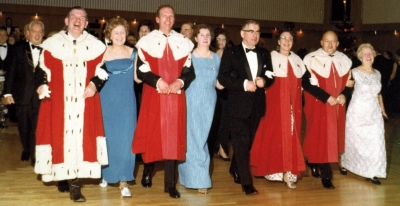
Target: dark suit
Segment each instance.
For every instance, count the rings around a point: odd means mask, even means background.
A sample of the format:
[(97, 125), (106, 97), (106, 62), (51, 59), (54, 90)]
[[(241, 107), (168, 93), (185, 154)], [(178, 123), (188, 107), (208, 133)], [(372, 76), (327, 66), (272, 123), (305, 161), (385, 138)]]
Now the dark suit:
[(4, 26), (0, 27), (0, 29), (5, 29), (8, 36), (10, 36), (12, 33), (15, 27), (13, 26), (10, 27), (10, 31), (7, 31), (7, 27), (8, 28), (5, 24)]
[[(11, 45), (7, 44), (6, 51), (6, 56), (3, 60), (0, 56), (0, 70), (2, 70), (5, 72), (7, 72), (9, 67), (11, 67), (12, 59), (14, 54), (13, 53), (13, 45)], [(15, 112), (15, 106), (13, 105), (9, 105), (7, 106), (8, 110), (8, 114), (10, 118), (10, 120), (15, 121), (16, 121)], [(1, 116), (1, 120), (0, 121), (4, 124), (7, 112), (3, 112), (3, 110), (2, 108), (0, 112)], [(0, 88), (1, 86), (0, 93), (0, 94), (4, 94), (4, 82), (0, 82)], [(1, 106), (4, 107), (5, 107), (5, 105)]]
[(18, 128), (22, 145), (25, 152), (29, 152), (33, 164), (35, 155), (34, 151), (35, 145), (35, 132), (36, 128), (39, 104), (38, 94), (36, 94), (35, 73), (36, 69), (33, 64), (31, 48), (29, 42), (24, 42), (15, 47), (13, 60), (11, 66), (6, 74), (6, 79), (5, 83), (4, 94), (11, 94), (14, 100), (16, 106), (18, 121)]
[[(244, 80), (253, 81), (249, 64), (242, 43), (225, 51), (222, 57), (218, 79), (221, 84), (228, 90), (228, 106), (230, 121), (230, 131), (234, 153), (231, 163), (231, 172), (235, 172), (239, 174), (242, 185), (249, 185), (253, 183), (249, 169), (249, 153), (251, 146), (260, 118), (265, 115), (266, 105), (264, 88), (259, 88), (254, 92), (246, 92), (244, 89)], [(272, 71), (270, 52), (260, 47), (256, 47), (258, 64), (257, 77), (262, 77), (266, 82), (265, 87), (270, 86), (274, 81), (265, 76), (266, 69)]]

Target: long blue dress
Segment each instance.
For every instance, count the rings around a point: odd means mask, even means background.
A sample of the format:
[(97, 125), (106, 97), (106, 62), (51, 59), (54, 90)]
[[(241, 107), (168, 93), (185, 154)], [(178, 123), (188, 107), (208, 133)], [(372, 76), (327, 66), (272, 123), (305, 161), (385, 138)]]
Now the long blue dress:
[(178, 165), (180, 184), (188, 188), (198, 189), (201, 188), (210, 188), (212, 185), (209, 171), (210, 157), (207, 144), (207, 140), (213, 117), (217, 97), (215, 88), (220, 62), (220, 57), (214, 53), (212, 59), (208, 58), (197, 58), (192, 53), (192, 61), (196, 76), (195, 80), (194, 80), (186, 91), (187, 111), (187, 142), (186, 161), (182, 162)]
[(137, 118), (136, 101), (134, 90), (134, 66), (136, 50), (134, 50), (132, 54), (131, 58), (116, 59), (105, 62), (106, 67), (109, 74), (108, 80), (100, 92), (104, 129), (107, 143), (108, 157), (109, 165), (102, 167), (102, 175), (103, 179), (110, 183), (124, 182), (134, 180), (133, 174), (135, 162), (135, 154), (132, 154), (131, 149), (134, 131), (136, 127)]

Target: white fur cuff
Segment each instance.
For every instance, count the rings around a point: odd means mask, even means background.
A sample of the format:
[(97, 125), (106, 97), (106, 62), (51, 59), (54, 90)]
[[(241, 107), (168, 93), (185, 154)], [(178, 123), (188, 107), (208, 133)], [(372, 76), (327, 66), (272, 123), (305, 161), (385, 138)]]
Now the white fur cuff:
[(97, 156), (98, 162), (102, 165), (108, 165), (108, 156), (106, 142), (106, 138), (104, 137), (97, 137)]
[(50, 145), (37, 145), (36, 148), (36, 159), (34, 171), (38, 174), (51, 174), (52, 162), (52, 149)]

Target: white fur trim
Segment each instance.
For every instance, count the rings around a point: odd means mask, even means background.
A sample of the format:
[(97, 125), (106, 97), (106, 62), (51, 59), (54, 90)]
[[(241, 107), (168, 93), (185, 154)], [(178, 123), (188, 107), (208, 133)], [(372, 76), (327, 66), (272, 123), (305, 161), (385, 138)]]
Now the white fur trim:
[(35, 149), (36, 153), (35, 156), (36, 160), (34, 170), (35, 173), (40, 174), (51, 174), (52, 158), (52, 149), (50, 145), (36, 145)]
[(301, 78), (303, 74), (304, 74), (306, 70), (303, 62), (300, 57), (299, 57), (291, 51), (289, 56), (286, 56), (281, 54), (276, 51), (272, 51), (271, 54), (272, 63), (274, 72), (277, 77), (287, 77), (288, 61), (289, 61), (293, 69), (293, 73), (297, 78)]
[(98, 162), (102, 165), (108, 165), (108, 155), (106, 143), (106, 138), (104, 137), (98, 137), (96, 138), (97, 146), (97, 156)]
[[(186, 38), (182, 35), (172, 30), (169, 36), (165, 37), (159, 30), (153, 30), (153, 31), (140, 39), (136, 46), (138, 50), (143, 49), (153, 57), (160, 58), (162, 57), (166, 46), (168, 41), (168, 43), (173, 53), (174, 59), (178, 60), (186, 56), (193, 50), (194, 44), (190, 40)], [(139, 53), (139, 57), (143, 60), (143, 56)]]
[(347, 74), (348, 72), (351, 68), (352, 63), (350, 59), (344, 54), (340, 52), (336, 51), (333, 55), (332, 57), (325, 52), (321, 48), (316, 51), (312, 52), (305, 56), (304, 61), (304, 63), (307, 67), (307, 69), (311, 70), (316, 73), (325, 78), (328, 78), (330, 74), (332, 64), (334, 64), (339, 76), (341, 77)]
[(77, 164), (60, 163), (62, 164), (53, 164), (52, 167), (52, 173), (50, 174), (43, 174), (42, 177), (42, 181), (46, 182), (63, 180), (81, 178), (101, 178), (101, 165), (97, 162), (82, 162), (82, 161)]

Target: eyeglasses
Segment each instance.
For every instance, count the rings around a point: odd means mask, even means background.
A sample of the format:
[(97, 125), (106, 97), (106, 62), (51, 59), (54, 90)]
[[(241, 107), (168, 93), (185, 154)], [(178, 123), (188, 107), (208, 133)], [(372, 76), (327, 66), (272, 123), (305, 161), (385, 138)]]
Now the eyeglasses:
[(293, 37), (288, 37), (282, 36), (281, 35), (280, 40), (289, 41), (293, 41)]
[(249, 30), (243, 30), (241, 31), (248, 32), (251, 34), (255, 34), (260, 35), (261, 33), (261, 31), (257, 30), (259, 31)]

